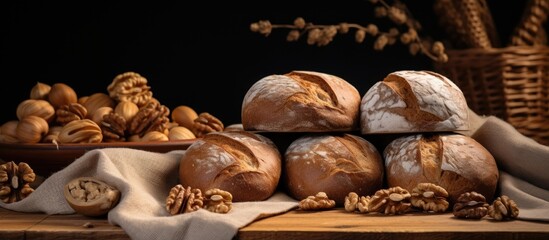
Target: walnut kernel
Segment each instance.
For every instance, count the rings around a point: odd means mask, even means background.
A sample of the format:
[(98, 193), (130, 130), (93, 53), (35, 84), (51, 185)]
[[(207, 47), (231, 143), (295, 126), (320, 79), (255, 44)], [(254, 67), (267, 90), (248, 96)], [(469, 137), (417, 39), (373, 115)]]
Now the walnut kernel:
[(320, 192), (313, 196), (309, 196), (299, 202), (299, 208), (302, 210), (319, 210), (330, 209), (335, 207), (335, 201), (328, 198), (327, 194), (324, 192)]
[(458, 197), (457, 201), (454, 205), (453, 210), (453, 215), (459, 218), (480, 219), (486, 215), (488, 211), (488, 205), (484, 196), (482, 194), (472, 191), (474, 192), (467, 192), (462, 194)]
[(496, 220), (505, 220), (514, 219), (518, 217), (519, 211), (517, 204), (511, 199), (507, 196), (503, 195), (492, 202), (494, 203), (488, 207), (488, 215)]
[(421, 209), (425, 211), (439, 212), (443, 212), (447, 210), (449, 206), (447, 199), (449, 195), (447, 191), (443, 188), (437, 185), (430, 183), (420, 183), (412, 190), (411, 197), (411, 202), (413, 206)]
[(36, 177), (35, 173), (32, 169), (27, 163), (21, 162), (18, 164), (12, 161), (0, 165), (0, 200), (5, 203), (11, 203), (19, 201), (25, 198), (31, 194), (34, 190), (29, 184), (35, 181)]

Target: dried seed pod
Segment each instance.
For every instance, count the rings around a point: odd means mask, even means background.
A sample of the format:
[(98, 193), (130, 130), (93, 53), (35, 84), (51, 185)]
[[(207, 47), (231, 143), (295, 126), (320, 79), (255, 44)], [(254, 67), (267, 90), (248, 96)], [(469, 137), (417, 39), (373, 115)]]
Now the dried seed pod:
[(48, 122), (52, 121), (55, 115), (55, 111), (52, 105), (48, 101), (42, 100), (28, 99), (21, 102), (17, 107), (16, 114), (19, 120), (31, 115), (40, 117), (44, 119)]
[(73, 88), (72, 88), (66, 84), (62, 83), (56, 83), (51, 86), (51, 89), (48, 95), (48, 99), (51, 105), (56, 109), (64, 105), (66, 105), (72, 103), (76, 103), (78, 99), (76, 93)]
[(58, 137), (60, 143), (97, 143), (101, 142), (103, 137), (102, 132), (100, 128), (96, 123), (89, 119), (79, 120), (73, 121), (64, 126), (61, 131)]
[(180, 126), (175, 126), (177, 127), (172, 127), (169, 131), (168, 136), (169, 140), (181, 140), (192, 139), (196, 138), (193, 132), (188, 129), (188, 128)]
[(86, 118), (92, 118), (94, 114), (97, 110), (98, 109), (102, 107), (107, 107), (114, 108), (115, 106), (115, 102), (111, 97), (104, 93), (95, 93), (91, 95), (87, 98), (87, 99), (82, 105), (86, 108), (87, 112)]
[(50, 85), (39, 82), (37, 82), (33, 87), (31, 90), (30, 95), (30, 99), (34, 99), (38, 100), (38, 99), (42, 100), (46, 100), (51, 89), (51, 87)]
[(171, 114), (171, 118), (173, 122), (175, 122), (179, 124), (179, 126), (185, 127), (189, 129), (192, 129), (194, 122), (195, 119), (198, 118), (198, 115), (194, 109), (188, 106), (184, 105), (181, 105), (175, 108), (174, 108)]
[(43, 118), (31, 115), (24, 118), (18, 123), (16, 130), (17, 137), (21, 142), (26, 143), (37, 143), (47, 134), (49, 130), (49, 126), (47, 122)]

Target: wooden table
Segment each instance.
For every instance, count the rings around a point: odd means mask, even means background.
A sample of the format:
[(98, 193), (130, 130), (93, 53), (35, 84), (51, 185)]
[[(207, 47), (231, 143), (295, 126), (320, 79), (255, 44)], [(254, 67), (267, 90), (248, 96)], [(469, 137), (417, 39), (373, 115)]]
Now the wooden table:
[[(549, 239), (549, 223), (524, 221), (519, 220), (504, 222), (491, 221), (487, 218), (480, 220), (463, 220), (455, 219), (451, 213), (433, 215), (419, 214), (408, 214), (400, 216), (367, 215), (355, 213), (348, 213), (341, 209), (327, 211), (315, 212), (292, 211), (280, 215), (259, 220), (241, 229), (235, 238), (245, 240), (260, 239), (387, 239), (411, 240), (416, 239), (466, 239), (470, 240), (483, 239)], [(110, 225), (105, 218), (91, 218), (79, 215), (54, 215), (19, 213), (0, 208), (0, 239), (40, 239), (44, 240), (53, 239), (59, 240), (66, 239), (107, 239), (111, 240), (130, 239), (120, 227)]]

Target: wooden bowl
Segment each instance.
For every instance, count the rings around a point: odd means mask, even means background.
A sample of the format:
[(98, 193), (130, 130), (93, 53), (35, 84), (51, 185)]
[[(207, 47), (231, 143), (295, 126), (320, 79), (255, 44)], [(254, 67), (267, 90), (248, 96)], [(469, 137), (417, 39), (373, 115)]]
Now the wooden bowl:
[(164, 153), (175, 150), (186, 150), (196, 139), (189, 140), (184, 140), (157, 142), (124, 142), (102, 143), (85, 143), (63, 144), (56, 145), (49, 143), (26, 144), (22, 143), (10, 144), (4, 143), (0, 143), (0, 160), (7, 162), (12, 161), (17, 163), (21, 162), (25, 162), (29, 164), (36, 174), (43, 176), (48, 176), (52, 173), (60, 170), (67, 166), (86, 152), (94, 149), (109, 148), (129, 148), (161, 153)]

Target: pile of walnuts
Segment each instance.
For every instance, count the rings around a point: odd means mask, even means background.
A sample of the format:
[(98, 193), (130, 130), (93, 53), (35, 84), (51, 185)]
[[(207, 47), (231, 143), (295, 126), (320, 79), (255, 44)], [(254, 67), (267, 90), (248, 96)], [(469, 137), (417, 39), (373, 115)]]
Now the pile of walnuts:
[(206, 112), (198, 114), (190, 107), (183, 105), (176, 107), (172, 111), (153, 97), (153, 94), (146, 78), (135, 72), (126, 72), (116, 76), (107, 88), (107, 93), (95, 93), (88, 96), (78, 97), (73, 88), (63, 83), (57, 83), (50, 85), (38, 82), (30, 91), (30, 98), (23, 101), (17, 106), (16, 113), (18, 119), (6, 122), (0, 126), (0, 143), (87, 143), (137, 141), (162, 141), (192, 139), (211, 132), (224, 130), (224, 125), (219, 119)]
[[(379, 213), (387, 215), (397, 215), (404, 214), (413, 210), (434, 213), (441, 213), (446, 212), (449, 207), (449, 203), (447, 199), (449, 195), (445, 189), (433, 183), (419, 183), (411, 192), (398, 186), (386, 189), (377, 190), (373, 196), (359, 196), (354, 192), (350, 192), (345, 198), (344, 207), (347, 212), (372, 213)], [(494, 200), (491, 205), (486, 203), (486, 199), (483, 195), (476, 192), (466, 192), (461, 194), (452, 208), (452, 212), (455, 217), (465, 219), (480, 219), (488, 215), (495, 220), (499, 221), (504, 220), (516, 219), (519, 213), (518, 205), (507, 196), (503, 195)], [(335, 201), (330, 199), (324, 192), (320, 192), (314, 196), (310, 196), (300, 201), (299, 206), (300, 210), (312, 211), (327, 210), (335, 207)]]

